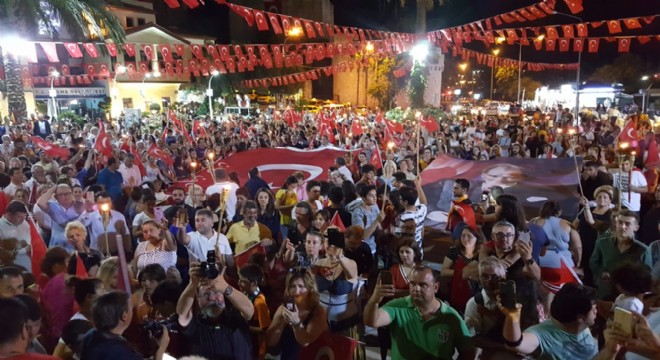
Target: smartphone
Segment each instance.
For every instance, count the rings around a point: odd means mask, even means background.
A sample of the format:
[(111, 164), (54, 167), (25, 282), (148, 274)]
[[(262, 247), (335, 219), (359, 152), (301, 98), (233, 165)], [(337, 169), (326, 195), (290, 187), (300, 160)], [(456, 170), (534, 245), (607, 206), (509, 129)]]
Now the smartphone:
[(529, 231), (525, 231), (523, 232), (519, 232), (518, 240), (525, 242), (527, 244), (531, 244), (531, 234)]
[(162, 207), (156, 207), (154, 208), (155, 220), (159, 223), (163, 220), (164, 216), (164, 211)]
[(489, 193), (485, 191), (482, 194), (482, 202), (483, 202), (487, 201), (489, 197)]
[(94, 200), (94, 192), (92, 191), (87, 191), (86, 196), (88, 202), (92, 202), (93, 204)]
[(633, 321), (634, 319), (631, 312), (626, 310), (619, 307), (614, 308), (614, 315), (613, 326), (618, 330), (624, 334), (629, 337), (633, 337), (633, 329), (634, 325)]
[(179, 223), (183, 224), (187, 223), (187, 214), (185, 209), (180, 209), (178, 213), (178, 219)]
[(295, 311), (295, 305), (293, 297), (285, 297), (283, 300), (283, 304), (286, 309), (290, 311)]
[(393, 283), (392, 273), (390, 271), (384, 270), (380, 272), (380, 280), (382, 285), (392, 285)]
[(505, 307), (509, 309), (515, 309), (517, 300), (516, 297), (516, 286), (514, 281), (510, 280), (508, 281), (499, 283), (499, 293), (501, 304)]

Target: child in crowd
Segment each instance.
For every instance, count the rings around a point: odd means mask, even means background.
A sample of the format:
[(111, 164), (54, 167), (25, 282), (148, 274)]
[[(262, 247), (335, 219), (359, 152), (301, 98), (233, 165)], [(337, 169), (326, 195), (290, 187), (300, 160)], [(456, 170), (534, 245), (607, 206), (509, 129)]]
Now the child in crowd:
[(253, 351), (256, 359), (264, 359), (266, 352), (265, 333), (271, 322), (271, 318), (269, 309), (267, 305), (265, 296), (260, 290), (259, 285), (263, 278), (263, 271), (257, 264), (248, 264), (239, 269), (239, 285), (240, 289), (250, 300), (253, 304), (254, 308), (254, 314), (252, 318), (249, 322), (250, 330), (253, 340)]
[(611, 310), (617, 307), (633, 312), (642, 314), (644, 309), (643, 298), (645, 294), (651, 290), (653, 284), (653, 280), (650, 271), (647, 266), (640, 263), (627, 263), (614, 270), (611, 275), (613, 282), (620, 293), (615, 300)]

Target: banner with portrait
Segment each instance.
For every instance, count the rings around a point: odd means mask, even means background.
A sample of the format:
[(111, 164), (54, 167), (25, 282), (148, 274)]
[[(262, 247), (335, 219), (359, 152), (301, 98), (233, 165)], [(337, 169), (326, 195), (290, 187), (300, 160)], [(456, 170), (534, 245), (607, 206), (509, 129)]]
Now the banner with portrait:
[(541, 207), (546, 200), (556, 200), (561, 206), (563, 218), (574, 219), (578, 213), (579, 196), (578, 183), (579, 179), (575, 164), (575, 160), (571, 158), (545, 159), (506, 158), (484, 161), (465, 160), (442, 154), (432, 162), (421, 174), (423, 188), (428, 200), (428, 213), (425, 225), (440, 229), (444, 228), (453, 196), (454, 179), (463, 178), (470, 182), (469, 197), (473, 203), (481, 203), (484, 192), (489, 194), (493, 187), (500, 186), (504, 193), (514, 195), (522, 202), (527, 219), (538, 216)]

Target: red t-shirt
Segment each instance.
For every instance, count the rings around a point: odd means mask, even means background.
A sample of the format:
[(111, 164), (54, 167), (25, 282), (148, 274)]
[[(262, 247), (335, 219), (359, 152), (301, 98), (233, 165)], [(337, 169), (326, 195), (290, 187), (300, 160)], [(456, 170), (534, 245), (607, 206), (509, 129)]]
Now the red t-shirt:
[(4, 358), (4, 360), (59, 360), (59, 358), (54, 356), (34, 353), (24, 353), (22, 354), (16, 355), (8, 358)]

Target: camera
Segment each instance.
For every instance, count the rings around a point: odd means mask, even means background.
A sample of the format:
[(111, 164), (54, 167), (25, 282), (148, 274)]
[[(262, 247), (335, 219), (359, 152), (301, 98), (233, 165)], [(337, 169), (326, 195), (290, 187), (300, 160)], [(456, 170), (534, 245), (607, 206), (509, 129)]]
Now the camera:
[(170, 332), (176, 333), (180, 330), (180, 326), (178, 322), (178, 316), (175, 314), (166, 319), (158, 320), (148, 320), (142, 325), (143, 330), (147, 332), (152, 336), (158, 340), (163, 334), (163, 325)]
[(218, 266), (216, 262), (216, 254), (215, 250), (209, 250), (207, 253), (207, 260), (200, 263), (200, 276), (211, 280), (216, 279), (219, 275), (220, 271)]

